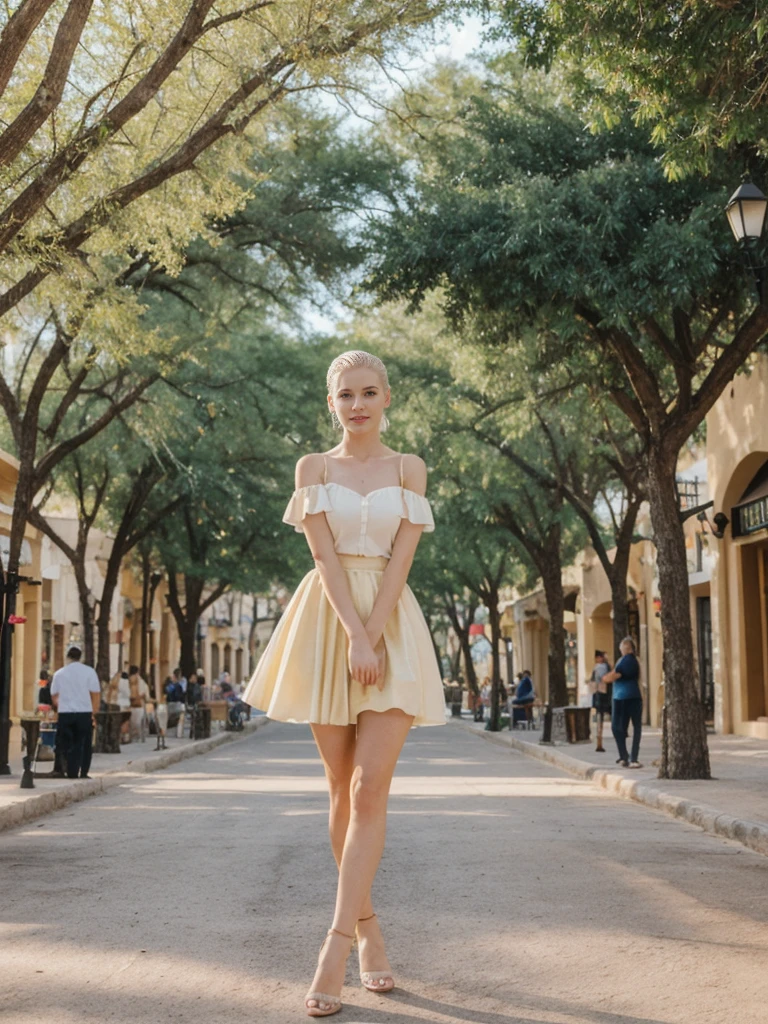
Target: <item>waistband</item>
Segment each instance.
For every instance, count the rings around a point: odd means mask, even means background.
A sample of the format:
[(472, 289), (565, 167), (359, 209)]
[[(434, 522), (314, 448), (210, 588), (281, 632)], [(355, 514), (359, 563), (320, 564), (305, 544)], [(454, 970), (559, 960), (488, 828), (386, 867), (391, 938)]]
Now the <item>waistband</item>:
[(364, 556), (339, 553), (338, 556), (340, 563), (344, 569), (351, 570), (384, 571), (389, 561), (388, 557), (380, 556)]

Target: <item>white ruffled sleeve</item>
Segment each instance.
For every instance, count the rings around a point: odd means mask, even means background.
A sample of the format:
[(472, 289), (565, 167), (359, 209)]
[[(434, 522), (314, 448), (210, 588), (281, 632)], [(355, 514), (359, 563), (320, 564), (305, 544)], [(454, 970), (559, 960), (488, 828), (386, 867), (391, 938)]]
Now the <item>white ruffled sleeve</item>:
[(400, 516), (415, 524), (423, 525), (426, 533), (433, 532), (435, 528), (434, 520), (430, 504), (427, 498), (403, 487), (403, 511)]
[(332, 507), (324, 484), (313, 484), (295, 490), (286, 508), (283, 518), (283, 522), (294, 526), (296, 532), (304, 533), (302, 522), (306, 515), (332, 511)]

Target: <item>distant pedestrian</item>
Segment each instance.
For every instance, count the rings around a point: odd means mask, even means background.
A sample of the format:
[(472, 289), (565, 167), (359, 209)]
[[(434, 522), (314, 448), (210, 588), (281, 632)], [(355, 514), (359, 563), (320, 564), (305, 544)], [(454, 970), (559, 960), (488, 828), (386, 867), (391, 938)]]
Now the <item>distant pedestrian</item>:
[(52, 700), (50, 686), (50, 676), (47, 670), (43, 669), (39, 673), (38, 690), (38, 705), (52, 706)]
[(188, 684), (187, 678), (185, 677), (181, 668), (177, 667), (173, 672), (173, 677), (182, 694), (181, 701), (186, 700), (186, 696)]
[(151, 699), (148, 684), (140, 675), (139, 666), (131, 665), (129, 669), (129, 686), (131, 717), (129, 725), (131, 740), (139, 738), (143, 741), (146, 722), (146, 704)]
[(66, 765), (66, 773), (69, 778), (87, 778), (91, 763), (92, 747), (93, 716), (100, 709), (101, 689), (97, 675), (93, 668), (81, 663), (82, 650), (78, 645), (71, 645), (67, 651), (68, 664), (55, 673), (51, 685), (51, 695), (58, 714), (56, 745), (61, 762)]
[(202, 670), (198, 669), (197, 674), (197, 682), (200, 689), (201, 697), (201, 701), (209, 701), (211, 698), (211, 687), (207, 682), (204, 674)]
[(190, 674), (187, 687), (186, 702), (188, 707), (194, 707), (203, 699), (202, 694), (202, 688), (200, 684), (199, 677), (195, 671)]
[[(603, 680), (607, 683), (613, 683), (612, 719), (612, 731), (617, 744), (619, 756), (617, 763), (623, 767), (642, 768), (642, 764), (638, 761), (642, 729), (642, 696), (639, 684), (640, 668), (633, 639), (627, 636), (620, 644), (621, 657), (612, 672), (605, 673)], [(630, 722), (633, 730), (631, 756), (628, 752), (626, 742)]]
[(612, 670), (604, 651), (595, 650), (595, 660), (593, 670), (590, 679), (590, 690), (592, 697), (591, 703), (596, 713), (596, 752), (605, 752), (603, 745), (603, 738), (604, 716), (611, 714), (612, 704), (612, 684), (605, 681), (606, 675)]

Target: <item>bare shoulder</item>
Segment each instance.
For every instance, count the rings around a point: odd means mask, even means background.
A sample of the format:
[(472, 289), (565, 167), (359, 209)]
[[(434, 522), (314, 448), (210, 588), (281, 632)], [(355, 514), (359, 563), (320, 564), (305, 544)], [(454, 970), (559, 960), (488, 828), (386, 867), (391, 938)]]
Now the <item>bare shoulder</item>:
[(424, 495), (426, 491), (427, 475), (427, 468), (423, 459), (417, 455), (405, 453), (403, 456), (403, 482), (406, 489), (413, 491), (418, 494)]
[(324, 475), (324, 457), (322, 453), (312, 453), (304, 456), (299, 459), (296, 465), (295, 472), (295, 485), (297, 489), (303, 487), (309, 486), (322, 483)]

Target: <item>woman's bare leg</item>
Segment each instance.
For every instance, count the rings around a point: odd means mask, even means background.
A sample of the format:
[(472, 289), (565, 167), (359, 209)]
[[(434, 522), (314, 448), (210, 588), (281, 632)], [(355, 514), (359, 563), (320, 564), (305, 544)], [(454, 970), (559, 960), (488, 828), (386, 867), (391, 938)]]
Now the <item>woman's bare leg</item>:
[[(386, 809), (393, 772), (413, 719), (398, 709), (385, 712), (364, 712), (359, 715), (350, 788), (350, 811), (339, 871), (339, 881), (333, 927), (344, 934), (354, 934), (358, 917), (365, 917), (370, 906), (370, 891), (383, 851), (386, 828)], [(334, 937), (323, 948), (311, 990), (333, 994), (340, 992), (343, 983), (348, 942)], [(343, 811), (338, 815), (341, 822)]]
[(340, 867), (350, 814), (350, 787), (354, 764), (354, 756), (357, 729), (355, 725), (345, 726), (311, 725), (312, 730), (324, 767), (329, 789), (330, 804), (329, 823), (329, 831), (332, 850), (338, 867)]

